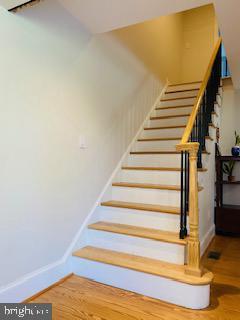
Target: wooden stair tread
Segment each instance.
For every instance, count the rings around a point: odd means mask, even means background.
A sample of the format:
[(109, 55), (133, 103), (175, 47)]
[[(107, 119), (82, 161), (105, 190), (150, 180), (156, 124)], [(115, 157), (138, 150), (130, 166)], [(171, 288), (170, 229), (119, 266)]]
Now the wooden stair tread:
[(186, 85), (193, 84), (202, 83), (202, 79), (201, 81), (197, 81), (187, 82), (180, 83), (170, 84), (168, 85), (169, 87), (174, 86)]
[(160, 241), (170, 243), (182, 245), (186, 245), (187, 241), (187, 238), (183, 239), (180, 239), (178, 233), (149, 228), (139, 227), (131, 225), (127, 225), (123, 224), (100, 221), (92, 224), (88, 226), (89, 229), (108, 232), (138, 237), (143, 238)]
[(179, 265), (153, 259), (120, 252), (88, 246), (73, 253), (73, 256), (89, 260), (107, 264), (141, 272), (158, 276), (166, 278), (188, 284), (193, 285), (206, 285), (212, 282), (213, 276), (211, 272), (205, 271), (202, 277), (196, 277), (189, 275), (185, 274), (185, 265)]
[(209, 123), (209, 126), (215, 128), (216, 129), (217, 128), (213, 123)]
[[(133, 155), (143, 155), (148, 154), (152, 155), (157, 154), (181, 154), (181, 151), (131, 151), (130, 154)], [(210, 153), (206, 151), (202, 151), (202, 154), (205, 154), (210, 155)]]
[(212, 141), (214, 141), (214, 139), (210, 136), (206, 136), (205, 139)]
[(199, 88), (193, 88), (189, 89), (184, 89), (169, 91), (165, 91), (165, 94), (178, 93), (188, 92), (195, 91), (199, 90)]
[(174, 185), (163, 185), (157, 184), (143, 183), (139, 183), (121, 182), (116, 182), (111, 185), (117, 187), (122, 187), (139, 188), (154, 189), (167, 190), (180, 191), (180, 186)]
[(143, 155), (147, 154), (145, 155), (150, 154), (150, 155), (153, 154), (151, 155), (157, 154), (155, 155), (160, 154), (181, 154), (181, 151), (131, 151), (130, 154), (133, 155)]
[(118, 201), (112, 200), (110, 201), (102, 202), (101, 204), (102, 206), (115, 207), (129, 209), (145, 211), (157, 212), (164, 213), (175, 214), (179, 215), (180, 213), (180, 208), (178, 207), (169, 206), (157, 205), (140, 203), (130, 202)]
[(153, 127), (145, 127), (144, 130), (155, 130), (168, 129), (183, 128), (187, 127), (185, 126), (187, 125), (176, 125), (174, 126), (169, 126)]
[(158, 107), (154, 109), (156, 110), (160, 110), (173, 109), (180, 108), (193, 107), (193, 104), (188, 105), (190, 104), (186, 105), (174, 106)]
[[(121, 182), (114, 182), (112, 185), (112, 186), (117, 187), (122, 187), (135, 188), (156, 189), (163, 190), (176, 191), (180, 191), (181, 189), (180, 185), (165, 185), (146, 183), (139, 183)], [(203, 191), (203, 187), (199, 187), (199, 191)]]
[[(169, 141), (180, 140), (183, 138), (181, 137), (166, 137), (162, 138), (157, 137), (153, 138), (141, 138), (136, 141), (143, 142), (159, 141)], [(214, 139), (212, 137), (208, 136), (206, 136), (205, 139), (213, 141)]]
[(186, 114), (182, 114), (174, 115), (158, 116), (150, 117), (150, 120), (154, 120), (169, 119), (174, 118), (189, 117), (190, 115), (190, 113)]
[(194, 96), (184, 97), (170, 98), (164, 99), (159, 100), (162, 102), (177, 100), (181, 100), (192, 99), (197, 97), (197, 95), (192, 95)]
[(177, 140), (181, 140), (181, 137), (168, 137), (164, 138), (143, 138), (136, 140), (140, 142), (155, 141), (168, 141)]
[[(173, 167), (149, 167), (133, 166), (122, 166), (122, 169), (125, 170), (140, 170), (159, 171), (181, 171), (181, 168)], [(197, 170), (200, 172), (205, 172), (208, 170), (205, 168), (198, 168)]]

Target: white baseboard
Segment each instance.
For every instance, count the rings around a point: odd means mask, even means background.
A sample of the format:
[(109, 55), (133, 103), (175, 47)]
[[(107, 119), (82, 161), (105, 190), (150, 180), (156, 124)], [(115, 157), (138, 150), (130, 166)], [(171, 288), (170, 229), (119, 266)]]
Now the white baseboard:
[(19, 303), (34, 295), (57, 282), (69, 274), (71, 271), (66, 261), (62, 259), (61, 260), (28, 274), (22, 278), (4, 287), (0, 287), (0, 303)]
[(200, 244), (200, 250), (201, 256), (204, 254), (210, 243), (214, 237), (215, 235), (215, 225), (212, 225), (211, 227), (205, 235), (203, 239)]

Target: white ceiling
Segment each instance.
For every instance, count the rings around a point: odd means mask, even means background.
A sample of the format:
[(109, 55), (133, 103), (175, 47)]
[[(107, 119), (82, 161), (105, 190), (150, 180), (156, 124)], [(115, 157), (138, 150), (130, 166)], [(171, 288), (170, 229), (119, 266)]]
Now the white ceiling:
[(72, 15), (79, 19), (86, 29), (93, 33), (101, 33), (133, 24), (158, 17), (182, 11), (213, 2), (210, 0), (58, 0), (66, 9), (70, 11)]

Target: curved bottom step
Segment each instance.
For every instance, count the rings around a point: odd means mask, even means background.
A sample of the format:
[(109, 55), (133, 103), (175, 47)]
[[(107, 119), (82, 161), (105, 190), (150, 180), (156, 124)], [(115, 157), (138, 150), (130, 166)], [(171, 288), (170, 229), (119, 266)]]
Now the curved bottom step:
[(199, 278), (184, 274), (185, 267), (161, 261), (103, 249), (92, 247), (86, 247), (74, 253), (73, 262), (73, 270), (77, 275), (92, 279), (96, 281), (116, 287), (135, 292), (154, 298), (192, 309), (201, 309), (205, 308), (209, 305), (210, 289), (210, 283), (212, 280), (212, 273), (206, 272), (203, 277)]

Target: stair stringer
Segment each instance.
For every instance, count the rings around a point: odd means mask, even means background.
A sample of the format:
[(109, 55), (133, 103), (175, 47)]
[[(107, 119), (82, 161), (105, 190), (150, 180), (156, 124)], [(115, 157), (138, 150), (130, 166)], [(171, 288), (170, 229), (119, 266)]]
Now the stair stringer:
[(71, 265), (72, 257), (72, 253), (74, 250), (87, 244), (88, 240), (87, 230), (87, 226), (92, 223), (98, 221), (100, 217), (98, 208), (100, 203), (111, 194), (111, 187), (114, 179), (117, 175), (121, 168), (124, 161), (128, 155), (137, 139), (140, 135), (146, 123), (153, 112), (157, 106), (161, 98), (164, 94), (169, 83), (168, 79), (166, 79), (166, 82), (160, 93), (154, 103), (142, 124), (126, 150), (106, 184), (86, 218), (80, 227), (78, 231), (68, 248), (63, 258), (65, 260)]
[(209, 128), (210, 137), (214, 140), (206, 142), (207, 150), (211, 153), (205, 163), (206, 169), (207, 167), (207, 172), (203, 173), (201, 177), (201, 184), (204, 188), (202, 192), (199, 193), (199, 228), (200, 244), (201, 256), (203, 255), (209, 245), (215, 234), (214, 214), (215, 188), (215, 144), (217, 141), (216, 132), (220, 125), (220, 117), (221, 113), (220, 111), (222, 100), (222, 90), (223, 89), (219, 88), (219, 96), (217, 96), (217, 103), (215, 103), (215, 109), (216, 115), (212, 115), (212, 122), (216, 128), (213, 127)]

